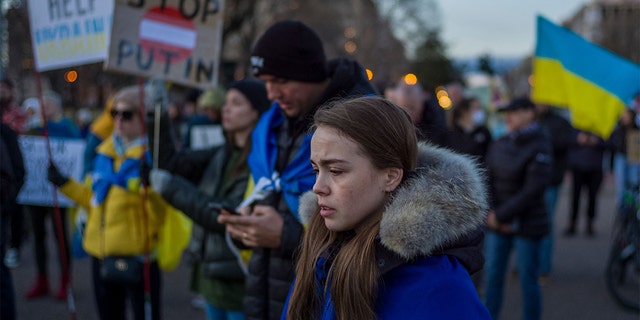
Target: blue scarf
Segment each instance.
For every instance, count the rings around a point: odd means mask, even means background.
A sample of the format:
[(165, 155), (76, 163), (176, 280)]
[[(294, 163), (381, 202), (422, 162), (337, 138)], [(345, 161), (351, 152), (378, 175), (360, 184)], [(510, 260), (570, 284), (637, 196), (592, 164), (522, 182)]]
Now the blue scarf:
[[(98, 153), (94, 161), (94, 170), (92, 174), (92, 187), (93, 193), (92, 204), (97, 205), (101, 204), (106, 197), (112, 185), (119, 186), (127, 190), (134, 192), (139, 191), (140, 179), (140, 173), (141, 159), (137, 158), (128, 158), (123, 161), (117, 172), (114, 169), (114, 161), (113, 157), (102, 153)], [(118, 154), (123, 155), (126, 148), (137, 146), (145, 142), (142, 140), (136, 141), (130, 145), (125, 147), (120, 140), (114, 138), (114, 146)], [(144, 152), (144, 158), (150, 161), (150, 154), (148, 150)]]
[(302, 144), (293, 161), (286, 166), (282, 172), (275, 171), (278, 154), (276, 128), (284, 122), (285, 118), (277, 103), (274, 103), (270, 109), (261, 117), (252, 134), (252, 149), (248, 158), (248, 162), (255, 185), (253, 192), (241, 205), (246, 205), (256, 200), (264, 199), (268, 194), (281, 191), (289, 208), (295, 217), (300, 221), (298, 213), (299, 195), (311, 189), (315, 181), (315, 175), (310, 163), (310, 144), (311, 134), (306, 135)]

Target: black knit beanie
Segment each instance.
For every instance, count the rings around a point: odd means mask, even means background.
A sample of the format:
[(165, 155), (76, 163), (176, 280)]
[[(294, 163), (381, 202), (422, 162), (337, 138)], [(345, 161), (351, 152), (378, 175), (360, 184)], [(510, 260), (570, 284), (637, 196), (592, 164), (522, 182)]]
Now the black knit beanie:
[(261, 114), (269, 109), (270, 103), (267, 96), (267, 92), (265, 86), (263, 82), (256, 79), (247, 78), (242, 80), (236, 81), (230, 84), (229, 89), (236, 89), (240, 91), (250, 102), (252, 107), (258, 111)]
[(251, 62), (253, 74), (257, 76), (264, 74), (272, 75), (280, 78), (308, 82), (319, 82), (328, 78), (327, 65), (322, 42), (317, 34), (310, 28), (302, 22), (294, 20), (284, 20), (273, 25), (259, 38), (251, 54)]

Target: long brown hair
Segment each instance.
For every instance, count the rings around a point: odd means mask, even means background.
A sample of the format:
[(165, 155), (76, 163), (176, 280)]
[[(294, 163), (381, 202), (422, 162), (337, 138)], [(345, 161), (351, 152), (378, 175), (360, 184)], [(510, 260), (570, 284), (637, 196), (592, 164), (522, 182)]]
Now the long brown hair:
[[(291, 295), (287, 312), (287, 319), (315, 319), (321, 311), (322, 294), (330, 287), (332, 300), (337, 319), (374, 319), (379, 277), (375, 254), (375, 240), (379, 230), (381, 216), (369, 220), (358, 234), (351, 231), (337, 232), (327, 229), (321, 216), (316, 212), (311, 218), (302, 245), (296, 269), (297, 278)], [(312, 130), (322, 126), (336, 129), (346, 137), (356, 142), (361, 150), (371, 161), (376, 168), (402, 168), (405, 173), (414, 170), (417, 164), (417, 143), (416, 130), (408, 114), (403, 109), (384, 99), (376, 97), (366, 97), (343, 101), (338, 101), (323, 107), (315, 113)], [(317, 288), (315, 278), (315, 265), (319, 258), (328, 250), (336, 251), (334, 260), (329, 270), (327, 283), (324, 288)]]

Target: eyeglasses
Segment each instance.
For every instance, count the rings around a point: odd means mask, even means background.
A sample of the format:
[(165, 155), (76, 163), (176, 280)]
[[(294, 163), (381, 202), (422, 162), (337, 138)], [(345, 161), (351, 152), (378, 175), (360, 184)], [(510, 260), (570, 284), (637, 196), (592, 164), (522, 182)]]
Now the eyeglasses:
[(122, 120), (131, 120), (133, 117), (135, 112), (127, 110), (122, 111), (116, 110), (115, 109), (110, 111), (110, 115), (115, 119), (118, 115), (120, 115)]

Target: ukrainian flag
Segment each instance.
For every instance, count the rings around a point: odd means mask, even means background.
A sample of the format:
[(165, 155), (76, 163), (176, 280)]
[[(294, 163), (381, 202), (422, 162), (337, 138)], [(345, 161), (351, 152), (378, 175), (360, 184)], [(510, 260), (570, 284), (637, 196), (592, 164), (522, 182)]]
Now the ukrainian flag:
[(537, 16), (537, 40), (535, 57), (533, 63), (533, 73), (534, 79), (531, 97), (534, 102), (569, 108), (571, 112), (571, 120), (574, 127), (595, 133), (606, 140), (614, 128), (621, 113), (634, 95), (640, 93), (640, 66), (586, 40), (569, 29), (556, 25), (543, 17)]

